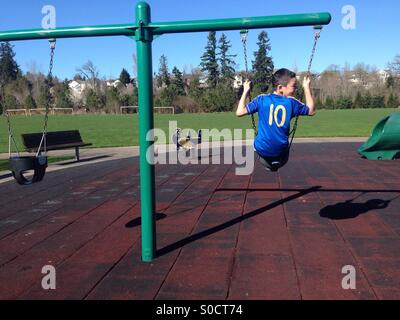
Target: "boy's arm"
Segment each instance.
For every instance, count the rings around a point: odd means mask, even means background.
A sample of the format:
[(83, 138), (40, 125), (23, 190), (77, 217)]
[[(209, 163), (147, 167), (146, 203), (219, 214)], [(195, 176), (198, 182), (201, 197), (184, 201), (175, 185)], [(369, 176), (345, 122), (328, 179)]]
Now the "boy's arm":
[(250, 91), (250, 86), (251, 82), (247, 80), (244, 84), (244, 87), (242, 96), (240, 100), (236, 111), (236, 115), (239, 117), (249, 114), (246, 108), (246, 101)]
[(316, 109), (313, 97), (312, 96), (310, 85), (310, 83), (311, 81), (309, 76), (306, 76), (303, 81), (303, 84), (304, 92), (306, 100), (306, 104), (309, 108), (309, 116), (314, 116), (316, 113)]

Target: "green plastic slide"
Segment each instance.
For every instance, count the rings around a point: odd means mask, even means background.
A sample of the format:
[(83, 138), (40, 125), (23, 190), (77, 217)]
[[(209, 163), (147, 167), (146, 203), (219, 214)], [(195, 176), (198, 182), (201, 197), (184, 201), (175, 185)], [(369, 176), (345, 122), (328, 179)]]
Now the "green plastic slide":
[(365, 158), (371, 160), (392, 160), (396, 159), (400, 157), (400, 112), (396, 112), (387, 117), (383, 119), (377, 124), (373, 130), (371, 135), (367, 141), (358, 149), (358, 153)]

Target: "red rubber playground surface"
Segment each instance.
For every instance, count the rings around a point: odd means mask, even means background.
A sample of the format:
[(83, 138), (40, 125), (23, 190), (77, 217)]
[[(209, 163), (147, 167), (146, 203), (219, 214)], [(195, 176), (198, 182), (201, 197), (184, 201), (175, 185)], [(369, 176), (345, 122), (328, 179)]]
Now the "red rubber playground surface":
[[(156, 165), (157, 200), (157, 233), (158, 257), (151, 263), (140, 262), (139, 169), (137, 158), (102, 162), (48, 173), (43, 182), (29, 187), (21, 187), (12, 182), (0, 184), (0, 299), (400, 299), (400, 161), (363, 161), (356, 152), (359, 143), (303, 143), (294, 145), (290, 162), (278, 174), (268, 172), (257, 163), (254, 173), (249, 176), (236, 176), (234, 165)], [(44, 290), (41, 285), (44, 265), (53, 265), (56, 270), (56, 290)], [(346, 265), (355, 266), (356, 289), (342, 289), (342, 279), (348, 275), (341, 270)]]

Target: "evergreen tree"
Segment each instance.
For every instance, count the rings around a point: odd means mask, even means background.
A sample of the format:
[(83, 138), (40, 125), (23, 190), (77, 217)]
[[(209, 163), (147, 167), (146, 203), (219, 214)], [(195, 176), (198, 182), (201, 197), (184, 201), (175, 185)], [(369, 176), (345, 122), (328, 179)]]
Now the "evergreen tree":
[(89, 89), (85, 91), (86, 104), (86, 108), (93, 112), (93, 111), (97, 111), (102, 108), (103, 103), (101, 98), (93, 89)]
[(206, 46), (205, 51), (201, 58), (201, 71), (206, 72), (208, 77), (207, 82), (210, 88), (215, 88), (217, 84), (219, 76), (218, 64), (217, 59), (216, 50), (217, 48), (216, 33), (217, 32), (213, 31), (208, 33), (208, 41)]
[(106, 89), (106, 96), (105, 94), (106, 102), (105, 100), (106, 112), (109, 113), (117, 113), (119, 110), (120, 98), (120, 94), (117, 88), (113, 87)]
[(158, 87), (162, 87), (164, 85), (168, 87), (170, 84), (170, 76), (168, 70), (167, 59), (165, 55), (162, 55), (160, 58), (159, 72), (157, 76), (157, 85)]
[(328, 109), (334, 109), (335, 107), (335, 102), (331, 96), (328, 96), (325, 101), (325, 108)]
[(124, 68), (123, 68), (120, 75), (119, 79), (124, 85), (128, 85), (127, 84), (131, 83), (131, 77), (127, 70)]
[(49, 84), (52, 79), (46, 78), (44, 82), (45, 83), (42, 83), (39, 89), (39, 95), (37, 100), (37, 104), (39, 108), (46, 108), (47, 105), (50, 109), (52, 107), (54, 100), (53, 102), (53, 97), (50, 92)]
[(25, 99), (24, 103), (24, 107), (29, 110), (34, 109), (36, 109), (37, 105), (36, 106), (36, 102), (32, 95), (29, 94)]
[(236, 55), (231, 55), (228, 53), (231, 46), (225, 34), (223, 33), (220, 38), (219, 41), (219, 52), (218, 56), (219, 56), (218, 60), (220, 65), (220, 70), (221, 78), (225, 83), (230, 84), (232, 83), (232, 80), (234, 80), (235, 70), (234, 65), (235, 67), (235, 61), (232, 59), (236, 57)]
[(341, 96), (337, 99), (336, 104), (336, 108), (341, 109), (351, 109), (353, 106), (353, 102), (351, 98), (343, 96)]
[(363, 95), (362, 102), (362, 108), (371, 108), (372, 106), (372, 98), (370, 93), (368, 91), (367, 93), (364, 97)]
[(391, 93), (387, 101), (386, 106), (388, 108), (398, 108), (400, 106), (400, 102), (398, 96)]
[(267, 32), (263, 31), (258, 35), (258, 51), (254, 52), (255, 59), (253, 62), (253, 71), (254, 75), (253, 80), (254, 85), (259, 87), (263, 92), (267, 91), (272, 78), (274, 67), (272, 57), (268, 56), (268, 54), (271, 49), (270, 41)]
[(11, 109), (18, 109), (20, 106), (19, 101), (14, 97), (16, 96), (10, 95), (5, 95), (4, 99), (3, 100), (4, 106), (4, 110)]
[(204, 94), (201, 98), (201, 102), (202, 104), (208, 112), (220, 112), (233, 111), (234, 106), (237, 102), (235, 93), (232, 87), (226, 85), (222, 83), (218, 83), (216, 88), (209, 88)]
[(56, 102), (57, 108), (71, 108), (73, 107), (73, 103), (71, 99), (70, 90), (68, 83), (67, 79), (59, 85), (56, 91)]
[(177, 67), (175, 66), (172, 71), (173, 78), (172, 79), (172, 83), (176, 88), (177, 94), (180, 95), (185, 95), (185, 87), (183, 79), (183, 75)]
[(385, 103), (385, 99), (384, 96), (375, 95), (371, 97), (371, 103), (370, 107), (373, 108), (384, 108), (386, 107)]
[(355, 99), (353, 105), (354, 108), (362, 108), (363, 106), (363, 99), (361, 93), (358, 91)]
[(194, 74), (192, 79), (191, 80), (189, 85), (188, 92), (189, 96), (194, 98), (197, 100), (199, 100), (201, 96), (202, 92), (201, 88), (200, 87), (200, 77), (198, 74)]
[(13, 50), (13, 46), (8, 42), (2, 42), (0, 45), (0, 85), (4, 85), (11, 81), (16, 80), (18, 75), (21, 74), (19, 67), (15, 60), (15, 54)]

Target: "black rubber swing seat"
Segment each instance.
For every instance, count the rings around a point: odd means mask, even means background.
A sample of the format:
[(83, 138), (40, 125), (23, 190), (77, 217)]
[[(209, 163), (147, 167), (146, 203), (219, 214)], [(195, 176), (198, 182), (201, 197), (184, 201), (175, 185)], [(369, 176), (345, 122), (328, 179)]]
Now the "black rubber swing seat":
[[(23, 185), (29, 185), (38, 182), (42, 180), (45, 174), (48, 162), (47, 156), (26, 156), (24, 157), (11, 157), (9, 160), (9, 165), (13, 175), (18, 184)], [(33, 169), (34, 173), (31, 179), (27, 179), (24, 175), (25, 172)]]

